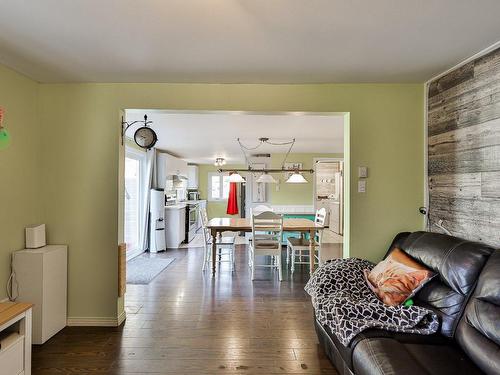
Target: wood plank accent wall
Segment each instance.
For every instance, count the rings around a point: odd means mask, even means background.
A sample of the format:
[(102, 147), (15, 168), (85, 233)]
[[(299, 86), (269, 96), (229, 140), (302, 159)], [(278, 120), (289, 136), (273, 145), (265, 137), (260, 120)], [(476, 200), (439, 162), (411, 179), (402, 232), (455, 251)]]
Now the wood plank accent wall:
[(500, 247), (500, 48), (462, 66), (430, 83), (428, 94), (428, 170), (430, 231), (442, 231), (433, 224), (443, 219), (442, 225), (454, 235)]

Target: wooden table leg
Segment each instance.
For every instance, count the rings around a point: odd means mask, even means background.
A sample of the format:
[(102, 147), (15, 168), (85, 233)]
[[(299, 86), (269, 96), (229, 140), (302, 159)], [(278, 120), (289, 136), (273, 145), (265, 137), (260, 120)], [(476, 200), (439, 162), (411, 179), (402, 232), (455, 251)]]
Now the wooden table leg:
[(213, 229), (211, 230), (212, 240), (212, 276), (215, 276), (216, 270), (216, 253), (217, 245), (216, 247), (217, 237), (217, 230)]
[(310, 269), (310, 273), (311, 275), (314, 271), (314, 267), (315, 251), (315, 230), (311, 230), (309, 233), (309, 255)]

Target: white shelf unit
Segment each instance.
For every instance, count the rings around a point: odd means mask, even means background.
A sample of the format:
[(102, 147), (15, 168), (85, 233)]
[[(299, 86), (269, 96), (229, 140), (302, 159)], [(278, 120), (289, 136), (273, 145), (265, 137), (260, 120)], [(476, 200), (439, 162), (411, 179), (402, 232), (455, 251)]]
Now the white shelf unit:
[(67, 322), (67, 245), (49, 245), (38, 249), (27, 249), (14, 252), (13, 257), (13, 266), (15, 271), (19, 294), (16, 301), (33, 303), (33, 344), (42, 344), (66, 326)]

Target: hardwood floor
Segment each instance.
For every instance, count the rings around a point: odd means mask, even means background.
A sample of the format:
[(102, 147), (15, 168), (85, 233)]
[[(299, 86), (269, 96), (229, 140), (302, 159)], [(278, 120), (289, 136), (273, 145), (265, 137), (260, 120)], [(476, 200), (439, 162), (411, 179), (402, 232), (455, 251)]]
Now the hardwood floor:
[(148, 285), (127, 285), (126, 304), (127, 320), (120, 328), (68, 327), (44, 344), (33, 348), (33, 374), (235, 374), (337, 374), (319, 347), (313, 325), (313, 313), (309, 298), (303, 289), (308, 277), (308, 266), (299, 266), (292, 278), (288, 270), (284, 272), (283, 283), (278, 283), (276, 272), (263, 268), (256, 269), (256, 279), (252, 284), (249, 273), (245, 245), (238, 245), (236, 252), (236, 270), (232, 274), (228, 264), (222, 264), (215, 278), (201, 272), (203, 250), (199, 248), (173, 250), (156, 256), (177, 258), (170, 266)]

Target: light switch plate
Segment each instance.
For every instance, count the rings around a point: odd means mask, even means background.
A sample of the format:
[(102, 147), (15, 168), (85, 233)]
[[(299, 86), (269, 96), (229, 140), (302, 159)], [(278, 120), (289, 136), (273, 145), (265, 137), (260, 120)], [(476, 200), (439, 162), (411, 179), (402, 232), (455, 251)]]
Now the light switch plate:
[(358, 183), (358, 192), (361, 193), (365, 193), (366, 191), (366, 181), (364, 180), (359, 180)]
[(358, 168), (358, 177), (361, 178), (366, 178), (368, 177), (368, 173), (367, 168), (366, 166), (361, 166), (359, 167)]

